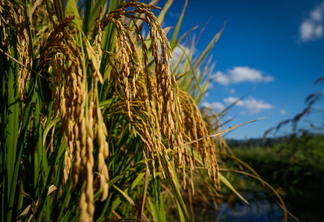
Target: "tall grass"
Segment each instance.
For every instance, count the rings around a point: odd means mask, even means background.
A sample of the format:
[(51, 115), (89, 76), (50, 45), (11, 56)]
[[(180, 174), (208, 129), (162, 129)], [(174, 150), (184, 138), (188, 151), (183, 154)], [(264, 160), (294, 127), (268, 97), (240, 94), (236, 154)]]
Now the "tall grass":
[[(171, 45), (159, 23), (152, 11), (155, 6), (133, 1), (65, 1), (58, 0), (44, 1), (16, 1), (0, 0), (0, 22), (1, 104), (1, 169), (1, 221), (76, 221), (134, 220), (147, 221), (151, 219), (166, 222), (165, 203), (173, 201), (180, 221), (190, 221), (190, 216), (182, 196), (182, 190), (188, 187), (194, 191), (193, 175), (196, 166), (206, 168), (216, 190), (220, 186), (215, 142), (208, 134), (208, 130), (195, 101), (188, 92), (179, 87), (175, 73), (171, 72), (169, 62), (177, 37), (172, 38)], [(150, 32), (147, 38), (142, 34), (143, 27)]]

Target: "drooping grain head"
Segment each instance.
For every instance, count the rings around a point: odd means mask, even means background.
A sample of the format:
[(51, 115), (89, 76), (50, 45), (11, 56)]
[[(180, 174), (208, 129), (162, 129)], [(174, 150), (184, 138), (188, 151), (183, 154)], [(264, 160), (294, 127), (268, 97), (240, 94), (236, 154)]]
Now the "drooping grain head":
[[(116, 38), (116, 52), (110, 61), (110, 65), (113, 67), (110, 76), (116, 84), (116, 88), (122, 96), (127, 111), (127, 115), (132, 126), (141, 137), (146, 147), (143, 147), (147, 157), (153, 161), (151, 166), (155, 169), (155, 161), (163, 169), (159, 159), (159, 155), (171, 154), (176, 161), (176, 165), (183, 169), (184, 178), (186, 178), (186, 170), (187, 166), (191, 172), (195, 164), (194, 155), (192, 150), (196, 150), (203, 158), (209, 173), (213, 179), (215, 186), (218, 186), (218, 170), (216, 156), (214, 148), (215, 144), (211, 138), (207, 138), (189, 147), (184, 145), (186, 143), (208, 135), (208, 131), (197, 106), (192, 99), (178, 88), (175, 78), (170, 75), (170, 70), (168, 62), (171, 55), (169, 43), (160, 25), (156, 23), (156, 18), (147, 5), (134, 1), (122, 3), (122, 7), (108, 15), (103, 19), (102, 24), (106, 24), (110, 22), (114, 23), (117, 31)], [(126, 13), (126, 7), (134, 7), (133, 12), (145, 14), (141, 17), (148, 24), (150, 35), (149, 35), (151, 43), (148, 49), (135, 25), (132, 29), (124, 23), (125, 19), (117, 20), (123, 15), (131, 19), (134, 17)], [(140, 110), (134, 108), (134, 100), (144, 105)], [(144, 69), (138, 68), (134, 62), (140, 61), (144, 65)], [(145, 66), (150, 60), (154, 62), (151, 68)], [(148, 50), (152, 54), (152, 58), (148, 58)], [(138, 50), (133, 46), (139, 46)], [(167, 151), (169, 148), (172, 152)], [(131, 35), (135, 33), (134, 37)]]

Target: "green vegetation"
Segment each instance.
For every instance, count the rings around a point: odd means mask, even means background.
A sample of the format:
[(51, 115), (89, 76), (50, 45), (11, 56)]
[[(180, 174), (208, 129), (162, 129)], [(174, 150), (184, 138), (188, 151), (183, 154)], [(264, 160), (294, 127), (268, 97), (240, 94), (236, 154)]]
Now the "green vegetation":
[(271, 180), (272, 182), (279, 181), (287, 186), (293, 185), (301, 183), (304, 178), (311, 177), (317, 177), (324, 172), (324, 135), (314, 135), (306, 133), (300, 136), (293, 135), (277, 139), (270, 147), (244, 147), (244, 143), (234, 150), (235, 155), (252, 166), (262, 175), (268, 180)]
[[(321, 221), (321, 204), (324, 200), (324, 196), (321, 191), (324, 180), (324, 135), (318, 134), (312, 134), (305, 132), (301, 135), (293, 134), (289, 136), (267, 140), (267, 146), (261, 146), (263, 140), (254, 140), (241, 142), (238, 146), (238, 141), (236, 141), (236, 147), (232, 146), (234, 154), (240, 159), (251, 166), (252, 168), (256, 169), (260, 176), (272, 185), (277, 191), (281, 193), (287, 205), (288, 210), (296, 216), (301, 221)], [(261, 187), (254, 183), (252, 183), (245, 178), (236, 178), (236, 181), (232, 181), (241, 192), (254, 192), (256, 197), (260, 192), (269, 194), (261, 197), (271, 200), (271, 195), (267, 192)], [(237, 184), (244, 184), (242, 187)]]

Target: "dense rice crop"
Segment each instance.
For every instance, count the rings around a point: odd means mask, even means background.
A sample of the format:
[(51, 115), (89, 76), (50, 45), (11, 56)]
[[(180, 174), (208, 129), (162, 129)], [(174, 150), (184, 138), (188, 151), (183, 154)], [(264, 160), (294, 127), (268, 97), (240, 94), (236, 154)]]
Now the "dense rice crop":
[[(160, 25), (173, 0), (168, 0), (157, 18), (154, 13), (158, 8), (153, 4), (146, 4), (135, 0), (125, 1), (88, 0), (82, 1), (42, 0), (0, 0), (0, 138), (1, 179), (0, 186), (1, 199), (0, 212), (0, 221), (166, 221), (171, 218), (181, 221), (191, 221), (194, 217), (192, 208), (188, 209), (188, 203), (192, 204), (195, 191), (201, 195), (213, 193), (212, 198), (219, 198), (220, 182), (243, 199), (225, 177), (221, 174), (218, 165), (219, 155), (228, 156), (221, 134), (229, 129), (220, 131), (219, 116), (205, 109), (201, 113), (198, 104), (207, 88), (213, 64), (206, 58), (222, 32), (217, 33), (199, 57), (193, 59), (194, 41), (188, 53), (184, 49), (176, 61), (171, 59), (173, 51), (181, 49), (181, 39), (178, 35), (185, 9), (181, 14), (170, 41)], [(254, 170), (243, 164), (255, 178), (262, 181)]]
[[(194, 100), (189, 93), (180, 88), (176, 79), (176, 73), (171, 72), (169, 61), (176, 42), (172, 47), (152, 10), (157, 7), (135, 1), (65, 1), (58, 0), (44, 1), (16, 1), (0, 0), (0, 16), (1, 112), (1, 169), (1, 221), (27, 220), (48, 221), (61, 221), (76, 220), (85, 221), (128, 218), (135, 220), (147, 221), (151, 218), (161, 221), (166, 220), (164, 205), (165, 198), (172, 198), (180, 220), (191, 220), (180, 190), (187, 188), (194, 191), (193, 177), (195, 166), (206, 168), (216, 190), (219, 186), (219, 179), (215, 140), (208, 136), (208, 129)], [(148, 35), (144, 37), (143, 30), (149, 31)]]

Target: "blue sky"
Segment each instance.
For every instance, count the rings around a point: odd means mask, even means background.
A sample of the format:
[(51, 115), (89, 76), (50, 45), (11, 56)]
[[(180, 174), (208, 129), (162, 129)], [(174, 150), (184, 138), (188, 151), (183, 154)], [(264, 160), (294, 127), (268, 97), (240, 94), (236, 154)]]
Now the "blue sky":
[[(224, 32), (212, 51), (213, 59), (216, 64), (213, 74), (213, 84), (202, 104), (212, 107), (217, 111), (225, 107), (238, 98), (246, 95), (228, 114), (224, 119), (233, 118), (224, 128), (262, 117), (266, 117), (266, 119), (243, 126), (229, 133), (226, 137), (243, 139), (262, 136), (265, 130), (276, 125), (283, 120), (291, 118), (305, 108), (304, 100), (309, 94), (323, 89), (323, 84), (312, 85), (317, 78), (324, 76), (324, 1), (314, 0), (218, 0), (211, 1), (204, 0), (189, 0), (181, 31), (182, 34), (198, 24), (201, 29), (207, 25), (198, 43), (197, 54), (202, 51), (212, 38), (221, 28), (226, 21)], [(164, 26), (174, 26), (184, 6), (184, 0), (175, 0), (167, 15)], [(310, 119), (316, 122), (320, 121), (323, 115), (310, 115)], [(165, 0), (158, 3), (161, 8), (164, 4)]]

